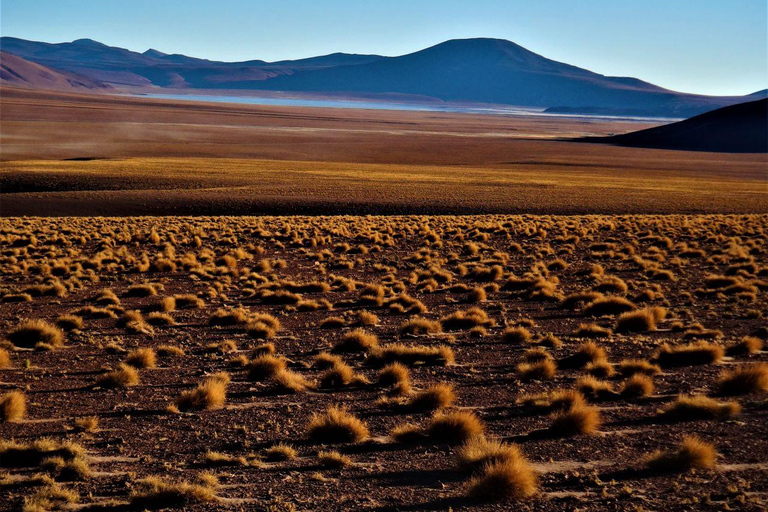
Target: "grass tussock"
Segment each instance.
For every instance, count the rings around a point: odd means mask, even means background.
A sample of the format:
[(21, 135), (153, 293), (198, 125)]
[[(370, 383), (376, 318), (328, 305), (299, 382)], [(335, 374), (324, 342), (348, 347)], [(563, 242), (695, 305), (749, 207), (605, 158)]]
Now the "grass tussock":
[(655, 356), (655, 361), (663, 368), (693, 366), (719, 363), (725, 354), (724, 348), (720, 345), (703, 342), (699, 342), (691, 344), (675, 346), (671, 346), (667, 344), (662, 345)]
[(444, 317), (440, 320), (443, 330), (448, 331), (468, 330), (477, 327), (488, 325), (492, 323), (487, 314), (480, 308), (475, 307), (458, 311)]
[(401, 396), (409, 394), (411, 390), (411, 384), (410, 373), (408, 367), (399, 363), (392, 363), (387, 365), (378, 372), (378, 385), (384, 388), (391, 389), (390, 394), (396, 396)]
[(640, 359), (625, 359), (620, 362), (618, 366), (619, 372), (622, 375), (626, 377), (630, 377), (636, 374), (642, 374), (652, 376), (662, 373), (661, 367), (648, 361)]
[(415, 317), (405, 322), (399, 327), (398, 332), (399, 335), (410, 335), (414, 336), (441, 333), (442, 329), (442, 326), (440, 322), (420, 317)]
[(26, 320), (8, 333), (7, 337), (10, 342), (17, 347), (26, 348), (33, 348), (37, 346), (42, 345), (53, 347), (58, 347), (64, 344), (64, 332), (58, 327), (41, 320)]
[(675, 449), (655, 452), (646, 459), (646, 466), (652, 471), (662, 473), (680, 473), (688, 471), (692, 469), (711, 469), (715, 467), (716, 463), (717, 453), (713, 445), (704, 441), (697, 437), (693, 436), (687, 436), (682, 441), (680, 445)]
[(46, 438), (42, 438), (26, 443), (22, 443), (14, 441), (0, 440), (0, 467), (11, 468), (33, 467), (38, 466), (46, 459), (53, 457), (59, 457), (65, 460), (71, 460), (79, 457), (83, 457), (86, 453), (83, 447), (77, 444), (69, 442), (60, 442)]
[(286, 370), (287, 366), (285, 359), (271, 354), (266, 354), (258, 357), (249, 362), (246, 367), (247, 378), (252, 381), (263, 381), (273, 378), (282, 372)]
[(307, 429), (308, 438), (313, 442), (325, 444), (350, 443), (359, 442), (368, 438), (369, 432), (365, 423), (344, 408), (338, 407), (329, 407), (323, 414), (314, 414), (310, 420)]
[(525, 381), (536, 380), (548, 380), (553, 379), (556, 373), (557, 367), (556, 363), (548, 358), (534, 362), (522, 363), (517, 366), (517, 374), (520, 379)]
[(457, 454), (459, 468), (463, 471), (471, 473), (475, 473), (479, 472), (487, 465), (499, 462), (516, 459), (522, 457), (522, 453), (519, 446), (488, 439), (481, 436), (472, 439), (458, 449)]
[(483, 472), (469, 482), (467, 496), (472, 499), (494, 502), (503, 501), (518, 501), (532, 498), (538, 491), (538, 480), (536, 474), (528, 462), (522, 457), (492, 463), (483, 468)]
[(725, 419), (733, 417), (737, 415), (741, 412), (741, 407), (739, 403), (735, 401), (721, 402), (703, 395), (681, 395), (675, 401), (668, 405), (659, 413), (666, 419), (677, 421), (685, 421), (715, 419)]
[(630, 301), (622, 297), (611, 296), (599, 298), (589, 303), (583, 310), (584, 315), (598, 317), (608, 315), (615, 315), (627, 312), (636, 309), (636, 305)]
[(183, 392), (175, 401), (175, 405), (180, 411), (184, 412), (192, 410), (205, 410), (219, 408), (223, 406), (226, 400), (226, 391), (231, 377), (226, 373), (222, 372), (208, 377), (194, 389)]
[(601, 424), (599, 409), (595, 407), (581, 404), (573, 406), (567, 410), (555, 413), (552, 417), (552, 422), (548, 430), (549, 434), (555, 437), (568, 437), (584, 435), (591, 435), (597, 432)]
[(649, 396), (653, 394), (655, 387), (652, 377), (644, 374), (634, 374), (622, 385), (620, 395), (626, 398), (640, 398)]
[(9, 351), (3, 348), (0, 348), (0, 369), (10, 368), (11, 364), (11, 357)]
[(131, 495), (130, 502), (131, 507), (139, 509), (155, 510), (174, 507), (190, 507), (212, 502), (216, 500), (216, 485), (211, 478), (207, 478), (200, 483), (191, 483), (184, 481), (173, 481), (159, 477), (149, 477), (136, 482), (134, 490)]
[(372, 351), (368, 358), (369, 363), (375, 365), (382, 365), (397, 362), (407, 366), (424, 365), (430, 365), (447, 366), (455, 363), (455, 355), (452, 349), (448, 345), (432, 346), (409, 345), (396, 343), (379, 347)]
[(447, 383), (438, 383), (429, 386), (423, 390), (414, 394), (407, 404), (408, 408), (414, 411), (425, 412), (429, 412), (441, 409), (452, 405), (456, 398), (455, 392), (453, 386)]
[(612, 330), (593, 323), (588, 324), (584, 323), (578, 325), (577, 331), (574, 331), (573, 336), (587, 338), (609, 338), (612, 334)]
[(150, 348), (138, 348), (129, 352), (124, 362), (125, 364), (138, 369), (154, 368), (156, 364), (156, 354), (154, 350)]
[(618, 317), (614, 331), (618, 333), (631, 333), (655, 331), (657, 327), (657, 323), (666, 317), (667, 312), (664, 308), (658, 307), (654, 307), (628, 312), (622, 314)]
[(319, 465), (325, 468), (332, 469), (340, 469), (352, 466), (354, 463), (351, 458), (335, 450), (325, 450), (318, 452), (317, 456)]
[(483, 434), (484, 428), (484, 424), (474, 413), (462, 411), (456, 412), (438, 413), (431, 419), (426, 429), (427, 438), (432, 442), (440, 444), (457, 445), (465, 443), (474, 438)]
[(117, 369), (106, 373), (99, 377), (96, 382), (96, 386), (104, 388), (121, 388), (134, 386), (139, 384), (139, 374), (136, 368), (124, 364), (120, 364)]
[(506, 343), (515, 344), (519, 344), (528, 343), (532, 339), (532, 335), (530, 331), (524, 327), (520, 326), (518, 327), (509, 327), (503, 331), (502, 336), (502, 341)]
[(270, 462), (277, 462), (295, 459), (297, 455), (296, 449), (289, 445), (282, 443), (278, 443), (263, 451), (263, 460)]
[(335, 344), (331, 351), (334, 353), (349, 353), (368, 352), (378, 347), (378, 339), (374, 334), (368, 333), (361, 329), (355, 329), (342, 337), (340, 341)]
[(730, 345), (726, 349), (726, 353), (728, 356), (747, 355), (751, 355), (763, 349), (763, 342), (759, 338), (751, 336), (746, 336), (739, 341)]
[(14, 390), (0, 395), (0, 422), (14, 422), (22, 420), (26, 413), (26, 397), (23, 392)]
[(768, 393), (768, 364), (764, 363), (752, 364), (754, 365), (743, 366), (723, 372), (717, 382), (718, 392), (723, 395), (744, 395), (756, 393)]

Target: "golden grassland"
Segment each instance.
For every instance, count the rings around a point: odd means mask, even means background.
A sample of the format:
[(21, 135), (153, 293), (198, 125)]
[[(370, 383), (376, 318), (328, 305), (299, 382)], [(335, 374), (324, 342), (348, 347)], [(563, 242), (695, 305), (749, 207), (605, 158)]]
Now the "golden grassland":
[(5, 88), (0, 95), (2, 151), (0, 158), (0, 215), (36, 215), (397, 214), (526, 213), (547, 214), (626, 213), (765, 213), (768, 209), (765, 154), (727, 154), (639, 149), (569, 142), (562, 138), (628, 132), (650, 124), (574, 118), (522, 117), (413, 112), (265, 107), (152, 100), (144, 98), (47, 93)]
[[(768, 215), (753, 215), (196, 217), (0, 218), (0, 470), (1, 510), (212, 510), (544, 510), (764, 510), (768, 491), (766, 399), (768, 395), (768, 300)], [(340, 174), (353, 171), (337, 163)]]

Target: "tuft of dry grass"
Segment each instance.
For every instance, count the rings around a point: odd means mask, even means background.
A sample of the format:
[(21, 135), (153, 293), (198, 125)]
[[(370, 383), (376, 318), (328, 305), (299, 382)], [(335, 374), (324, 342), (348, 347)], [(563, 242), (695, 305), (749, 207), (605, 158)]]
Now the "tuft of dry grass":
[(156, 364), (156, 355), (154, 350), (150, 348), (138, 348), (129, 352), (124, 362), (125, 364), (138, 369), (154, 368)]
[(590, 338), (603, 338), (610, 337), (613, 332), (609, 329), (593, 323), (587, 324), (581, 323), (578, 327), (576, 331), (574, 331), (573, 336), (579, 337)]
[(754, 393), (768, 393), (768, 364), (764, 363), (759, 363), (746, 366), (742, 366), (722, 373), (717, 382), (718, 392), (723, 395), (744, 395)]
[(208, 377), (194, 389), (183, 392), (175, 401), (175, 405), (180, 411), (201, 410), (205, 410), (219, 408), (224, 405), (226, 398), (226, 390), (230, 380), (229, 374), (222, 372)]
[(456, 396), (452, 385), (447, 383), (438, 383), (429, 386), (423, 390), (415, 394), (407, 403), (408, 408), (415, 411), (429, 412), (444, 408), (452, 405), (456, 398)]
[(83, 329), (84, 325), (84, 321), (81, 317), (74, 315), (60, 315), (57, 319), (55, 323), (57, 327), (66, 332)]
[(608, 381), (600, 380), (592, 376), (586, 376), (578, 379), (575, 383), (576, 390), (584, 396), (591, 400), (605, 400), (613, 397), (615, 393), (614, 392), (613, 385)]
[(721, 402), (703, 395), (681, 395), (672, 403), (666, 406), (660, 413), (664, 418), (677, 421), (688, 421), (704, 419), (725, 419), (738, 415), (741, 410), (741, 406), (737, 401)]
[(26, 413), (26, 397), (23, 392), (15, 390), (0, 395), (0, 422), (13, 422), (21, 420)]
[(191, 483), (184, 481), (177, 482), (157, 477), (148, 477), (138, 481), (131, 495), (130, 504), (132, 508), (155, 510), (173, 507), (189, 507), (211, 502), (216, 500), (216, 484), (209, 478), (204, 479), (201, 483)]
[(368, 438), (369, 432), (365, 423), (344, 408), (334, 406), (327, 409), (325, 413), (312, 415), (308, 425), (307, 433), (310, 440), (317, 443), (331, 444), (360, 442)]
[(446, 366), (455, 363), (455, 356), (453, 351), (448, 345), (434, 346), (407, 345), (398, 343), (395, 343), (375, 348), (370, 354), (367, 361), (371, 364), (376, 365), (380, 365), (398, 362), (405, 365), (412, 366), (423, 364), (424, 365), (439, 365)]
[(43, 460), (52, 457), (60, 457), (65, 460), (69, 460), (86, 455), (82, 446), (74, 443), (68, 442), (63, 443), (46, 438), (40, 438), (28, 443), (21, 443), (11, 440), (0, 440), (0, 466), (8, 468), (30, 467), (39, 466)]
[(263, 451), (263, 457), (265, 461), (272, 462), (285, 461), (295, 459), (297, 455), (297, 451), (291, 446), (283, 443), (279, 443)]
[(570, 409), (555, 413), (552, 417), (552, 423), (549, 428), (548, 432), (555, 437), (570, 437), (575, 436), (596, 434), (601, 423), (600, 413), (598, 408), (592, 406), (581, 404), (574, 404)]
[(625, 298), (614, 296), (609, 297), (601, 297), (591, 302), (584, 308), (583, 313), (587, 316), (600, 316), (621, 314), (636, 309), (635, 304)]
[(654, 385), (652, 377), (644, 374), (634, 374), (623, 384), (620, 392), (623, 397), (630, 398), (638, 398), (650, 396), (654, 391)]
[(330, 469), (339, 469), (351, 466), (354, 464), (353, 460), (349, 457), (335, 450), (324, 450), (317, 453), (318, 462), (321, 466)]
[(567, 410), (576, 405), (586, 405), (586, 399), (580, 392), (570, 389), (556, 389), (552, 391), (532, 395), (528, 394), (520, 396), (515, 402), (527, 407), (532, 407), (537, 410), (546, 412)]
[(726, 348), (726, 353), (728, 356), (745, 355), (751, 355), (763, 349), (763, 342), (758, 337), (746, 336), (739, 341), (731, 345)]
[(442, 327), (440, 322), (420, 317), (415, 317), (405, 322), (399, 327), (398, 332), (399, 335), (411, 335), (415, 336), (420, 335), (441, 333)]
[(64, 333), (60, 328), (41, 320), (25, 320), (7, 334), (7, 338), (13, 345), (23, 348), (33, 348), (39, 345), (44, 345), (52, 347), (58, 347), (64, 344)]
[(249, 362), (246, 368), (247, 378), (252, 381), (260, 381), (267, 380), (276, 376), (280, 373), (286, 370), (287, 364), (283, 358), (269, 354), (265, 354), (258, 357)]
[(345, 353), (368, 352), (378, 347), (378, 338), (373, 334), (368, 333), (361, 329), (355, 329), (342, 337), (340, 341), (335, 344), (331, 351), (334, 353)]
[(630, 377), (636, 374), (642, 374), (651, 376), (660, 374), (662, 372), (661, 367), (648, 361), (639, 359), (625, 359), (618, 364), (619, 372), (622, 376)]
[(469, 482), (467, 494), (468, 498), (484, 501), (518, 501), (531, 498), (538, 492), (538, 480), (536, 474), (528, 462), (522, 456), (512, 459), (492, 463), (483, 468), (483, 472)]
[(55, 483), (49, 483), (38, 490), (33, 494), (24, 498), (24, 505), (21, 512), (44, 512), (56, 510), (65, 510), (79, 501), (80, 496), (75, 490), (64, 488)]
[(482, 436), (478, 436), (469, 440), (469, 441), (458, 449), (457, 456), (460, 470), (476, 474), (486, 465), (509, 460), (513, 460), (522, 457), (522, 453), (519, 446), (488, 439)]
[(382, 387), (391, 389), (390, 394), (396, 396), (400, 396), (409, 394), (411, 390), (411, 382), (409, 368), (399, 363), (391, 363), (380, 370), (378, 374), (378, 385)]
[(667, 312), (664, 308), (658, 307), (654, 307), (633, 311), (626, 312), (620, 315), (616, 321), (615, 332), (620, 333), (625, 333), (646, 332), (656, 330), (657, 323), (666, 317)]
[(486, 313), (480, 308), (474, 307), (466, 310), (461, 310), (444, 317), (440, 320), (443, 330), (449, 331), (468, 330), (480, 326), (484, 326), (490, 324), (491, 322)]
[(716, 463), (717, 453), (713, 445), (702, 440), (695, 436), (686, 436), (676, 449), (664, 451), (658, 451), (646, 458), (646, 466), (653, 471), (663, 473), (680, 473), (688, 471), (692, 469), (711, 469), (715, 467)]
[(558, 362), (558, 367), (565, 368), (584, 368), (586, 365), (608, 360), (605, 350), (594, 342), (590, 341), (579, 346), (577, 352), (563, 359)]
[(520, 379), (525, 380), (548, 380), (554, 378), (557, 368), (556, 363), (550, 359), (545, 359), (528, 363), (522, 363), (517, 366), (517, 374)]
[(117, 369), (102, 375), (96, 380), (96, 385), (103, 388), (115, 388), (128, 387), (136, 385), (139, 383), (139, 373), (134, 367), (123, 364), (120, 364)]
[(10, 367), (11, 363), (11, 359), (10, 354), (7, 349), (1, 348), (0, 349), (0, 369), (4, 369)]
[(690, 366), (713, 364), (719, 363), (722, 359), (725, 353), (724, 349), (722, 346), (705, 342), (699, 342), (687, 345), (671, 346), (666, 343), (660, 347), (654, 358), (662, 368)]
[(157, 355), (163, 357), (168, 356), (179, 357), (184, 355), (185, 351), (180, 347), (173, 345), (159, 345), (156, 350)]
[(79, 430), (87, 432), (93, 432), (97, 430), (99, 424), (99, 420), (97, 416), (87, 416), (75, 419), (75, 425)]
[(502, 341), (506, 343), (517, 344), (527, 343), (531, 340), (532, 336), (531, 332), (524, 327), (520, 326), (518, 327), (509, 327), (503, 331), (502, 336)]
[(431, 442), (442, 444), (457, 445), (465, 443), (475, 437), (482, 435), (484, 430), (484, 424), (474, 413), (462, 411), (457, 412), (439, 413), (432, 417), (426, 429), (426, 435)]

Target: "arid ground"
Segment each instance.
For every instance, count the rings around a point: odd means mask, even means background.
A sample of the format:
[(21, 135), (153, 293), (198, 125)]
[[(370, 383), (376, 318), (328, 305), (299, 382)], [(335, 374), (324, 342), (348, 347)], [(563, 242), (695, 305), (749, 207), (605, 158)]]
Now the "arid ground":
[(651, 124), (580, 119), (236, 106), (2, 89), (0, 183), (0, 510), (142, 510), (146, 509), (307, 511), (526, 510), (764, 510), (768, 501), (768, 300), (768, 200), (765, 155), (662, 151), (568, 142), (564, 138), (627, 132)]
[(643, 123), (574, 119), (383, 111), (245, 106), (39, 92), (5, 88), (0, 96), (2, 151), (0, 165), (1, 215), (31, 215), (430, 214), (506, 213), (571, 214), (596, 213), (751, 213), (768, 211), (767, 164), (765, 154), (733, 154), (637, 149), (559, 141), (564, 138), (626, 132), (651, 126)]

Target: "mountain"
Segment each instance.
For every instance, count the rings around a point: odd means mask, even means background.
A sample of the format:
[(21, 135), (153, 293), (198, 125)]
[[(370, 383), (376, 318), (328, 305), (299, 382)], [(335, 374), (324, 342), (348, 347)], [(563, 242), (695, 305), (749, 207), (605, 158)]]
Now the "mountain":
[(616, 136), (583, 138), (579, 140), (586, 142), (599, 142), (627, 146), (650, 148), (739, 153), (768, 153), (768, 99), (761, 99), (722, 108), (675, 123)]
[(47, 89), (65, 92), (90, 91), (113, 91), (112, 87), (108, 85), (88, 77), (64, 71), (57, 70), (31, 62), (11, 54), (0, 52), (0, 85), (40, 89)]
[(267, 62), (259, 60), (240, 62), (218, 62), (181, 55), (170, 55), (154, 49), (139, 53), (85, 39), (55, 44), (3, 37), (0, 41), (3, 50), (39, 64), (84, 75), (119, 87), (157, 87), (173, 89), (267, 91), (285, 91), (338, 96), (409, 95), (447, 101), (502, 104), (545, 108), (551, 111), (685, 117), (746, 100), (747, 97), (711, 97), (674, 92), (634, 78), (606, 76), (546, 58), (509, 41), (483, 38), (448, 41), (414, 53), (397, 57), (340, 53), (292, 61)]

